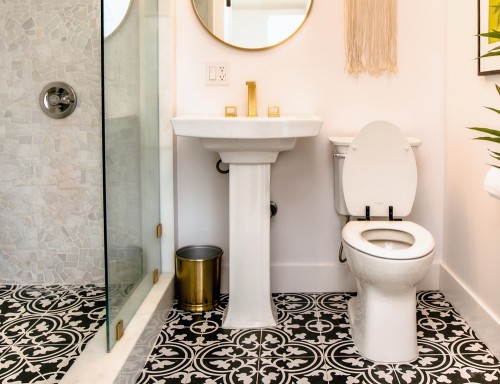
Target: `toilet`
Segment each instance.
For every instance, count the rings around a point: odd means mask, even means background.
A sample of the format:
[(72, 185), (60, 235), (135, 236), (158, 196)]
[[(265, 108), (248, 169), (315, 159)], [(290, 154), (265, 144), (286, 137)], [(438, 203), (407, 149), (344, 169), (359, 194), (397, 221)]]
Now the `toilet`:
[(426, 274), (432, 264), (434, 253), (434, 239), (426, 229), (415, 223), (400, 220), (410, 214), (416, 192), (417, 182), (417, 169), (413, 150), (421, 144), (420, 139), (406, 138), (394, 124), (384, 121), (375, 121), (364, 127), (356, 137), (333, 137), (329, 138), (334, 147), (335, 191), (335, 205), (337, 212), (349, 218), (342, 231), (343, 252), (357, 282), (357, 296), (349, 299), (348, 312), (353, 340), (358, 350), (363, 357), (376, 362), (393, 363), (408, 362), (418, 358), (416, 327), (416, 287)]

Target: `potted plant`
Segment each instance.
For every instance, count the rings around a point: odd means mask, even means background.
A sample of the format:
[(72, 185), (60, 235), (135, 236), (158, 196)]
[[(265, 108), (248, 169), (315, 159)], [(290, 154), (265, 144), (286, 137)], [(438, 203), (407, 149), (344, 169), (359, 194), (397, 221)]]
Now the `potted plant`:
[[(487, 135), (488, 136), (483, 136), (475, 137), (476, 140), (482, 140), (496, 143), (500, 144), (500, 130), (490, 129), (492, 128), (472, 127), (468, 127), (468, 129), (478, 131)], [(500, 152), (493, 151), (489, 148), (490, 156), (494, 158), (499, 163), (496, 165), (491, 163), (490, 165), (495, 168), (500, 169)], [(490, 107), (484, 107), (499, 114), (500, 114), (500, 110)], [(500, 95), (500, 87), (497, 85), (495, 85), (497, 91)]]
[[(490, 164), (491, 168), (485, 176), (484, 183), (485, 190), (492, 196), (500, 199), (500, 152), (495, 151), (488, 149), (490, 156), (498, 163), (494, 164)], [(469, 129), (483, 133), (484, 136), (475, 137), (476, 140), (482, 140), (495, 143), (500, 144), (500, 130), (480, 127), (468, 127)], [(480, 57), (500, 56), (500, 46), (497, 46)], [(490, 32), (479, 34), (480, 36), (500, 39), (500, 31), (494, 30)], [(500, 109), (489, 107), (485, 108), (500, 114)], [(495, 85), (498, 94), (500, 94), (500, 86)]]
[[(488, 149), (490, 155), (498, 164), (490, 164), (491, 166), (485, 177), (484, 182), (484, 187), (487, 192), (493, 197), (500, 199), (500, 152), (498, 152)], [(481, 132), (486, 136), (480, 136), (474, 138), (477, 140), (482, 140), (486, 141), (500, 144), (500, 130), (490, 129), (492, 128), (472, 127), (468, 127), (469, 129)], [(489, 107), (485, 107), (499, 114), (500, 114), (500, 110)], [(500, 94), (500, 87), (496, 85), (497, 92)]]

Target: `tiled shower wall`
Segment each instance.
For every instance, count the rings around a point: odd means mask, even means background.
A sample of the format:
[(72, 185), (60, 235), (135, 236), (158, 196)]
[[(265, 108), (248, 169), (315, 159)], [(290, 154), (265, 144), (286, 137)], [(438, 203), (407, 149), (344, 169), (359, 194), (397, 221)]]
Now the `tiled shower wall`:
[[(100, 0), (1, 0), (0, 5), (0, 279), (4, 284), (104, 283), (101, 129), (100, 54)], [(61, 120), (50, 119), (42, 113), (38, 104), (39, 93), (44, 86), (53, 81), (65, 81), (74, 88), (78, 97), (78, 105), (73, 115)]]

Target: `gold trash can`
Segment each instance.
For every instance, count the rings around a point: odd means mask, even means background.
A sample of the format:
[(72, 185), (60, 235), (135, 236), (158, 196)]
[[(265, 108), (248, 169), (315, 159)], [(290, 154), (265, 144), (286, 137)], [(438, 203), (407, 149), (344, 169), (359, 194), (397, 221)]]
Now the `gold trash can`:
[(219, 247), (208, 245), (192, 245), (177, 249), (175, 256), (175, 267), (176, 295), (180, 306), (183, 310), (191, 312), (201, 312), (210, 310), (214, 308), (218, 305), (220, 296), (220, 266), (223, 250)]

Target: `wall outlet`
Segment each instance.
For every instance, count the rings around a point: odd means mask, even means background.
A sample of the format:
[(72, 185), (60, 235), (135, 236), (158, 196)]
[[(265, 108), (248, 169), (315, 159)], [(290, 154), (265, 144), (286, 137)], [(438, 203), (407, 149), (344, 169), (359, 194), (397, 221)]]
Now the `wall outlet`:
[(229, 76), (228, 65), (225, 63), (207, 63), (206, 68), (206, 85), (229, 85)]

